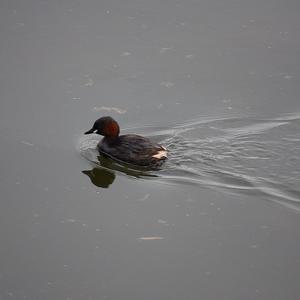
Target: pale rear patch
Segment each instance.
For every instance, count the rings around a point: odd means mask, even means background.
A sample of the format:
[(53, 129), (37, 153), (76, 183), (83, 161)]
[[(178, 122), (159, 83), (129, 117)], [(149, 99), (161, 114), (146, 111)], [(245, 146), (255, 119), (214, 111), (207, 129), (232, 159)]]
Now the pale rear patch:
[(166, 148), (162, 147), (163, 149), (158, 151), (156, 154), (152, 155), (153, 158), (161, 159), (163, 158), (167, 158), (167, 152)]

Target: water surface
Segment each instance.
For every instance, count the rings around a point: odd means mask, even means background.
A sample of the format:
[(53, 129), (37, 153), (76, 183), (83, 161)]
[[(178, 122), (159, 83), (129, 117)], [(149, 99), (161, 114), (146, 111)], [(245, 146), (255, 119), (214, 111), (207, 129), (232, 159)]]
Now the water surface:
[[(299, 76), (300, 66), (299, 54), (300, 40), (299, 3), (295, 1), (178, 0), (150, 1), (123, 0), (103, 1), (19, 1), (0, 2), (0, 136), (1, 140), (0, 155), (0, 299), (98, 299), (230, 299), (293, 300), (299, 298), (300, 226), (299, 212), (300, 128)], [(100, 158), (95, 148), (100, 137), (82, 135), (101, 115), (110, 115), (117, 119), (124, 133), (132, 132), (148, 136), (168, 147), (169, 159), (161, 170), (153, 172), (138, 172)]]

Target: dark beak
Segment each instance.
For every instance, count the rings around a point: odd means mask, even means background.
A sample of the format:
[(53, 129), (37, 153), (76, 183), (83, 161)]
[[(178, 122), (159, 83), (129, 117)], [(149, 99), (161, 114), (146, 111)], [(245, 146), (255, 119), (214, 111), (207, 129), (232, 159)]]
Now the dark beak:
[(91, 134), (95, 132), (96, 130), (93, 128), (91, 128), (91, 129), (84, 133), (85, 134)]

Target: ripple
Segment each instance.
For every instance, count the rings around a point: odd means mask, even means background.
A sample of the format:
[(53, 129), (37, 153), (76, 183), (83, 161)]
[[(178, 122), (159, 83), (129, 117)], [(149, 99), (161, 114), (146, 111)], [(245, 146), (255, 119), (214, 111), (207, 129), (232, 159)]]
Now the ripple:
[(233, 118), (199, 121), (195, 120), (191, 122), (177, 126), (173, 135), (162, 141), (171, 151), (169, 163), (161, 174), (161, 180), (185, 184), (188, 182), (206, 187), (216, 188), (256, 195), (293, 209), (300, 212), (300, 191), (298, 185), (300, 181), (300, 145), (299, 141), (300, 135), (300, 114), (295, 114), (273, 119)]
[[(156, 127), (132, 128), (128, 131), (146, 135), (166, 146), (169, 151), (169, 158), (163, 169), (157, 172), (132, 174), (125, 169), (116, 169), (124, 173), (138, 177), (151, 176), (157, 181), (166, 184), (197, 185), (204, 188), (216, 188), (224, 191), (254, 195), (300, 212), (300, 114), (291, 114), (269, 119), (245, 117), (241, 118), (196, 119), (166, 128)], [(84, 157), (90, 161), (95, 163), (99, 162), (99, 154), (94, 150), (98, 141), (84, 137), (80, 142), (79, 150)]]

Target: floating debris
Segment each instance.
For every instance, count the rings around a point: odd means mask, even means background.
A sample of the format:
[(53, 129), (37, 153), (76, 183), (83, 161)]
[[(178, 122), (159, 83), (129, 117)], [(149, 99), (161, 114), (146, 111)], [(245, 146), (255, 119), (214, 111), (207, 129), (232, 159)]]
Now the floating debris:
[(94, 81), (90, 78), (87, 78), (87, 82), (83, 85), (86, 87), (90, 87), (94, 85)]
[(35, 145), (31, 143), (26, 141), (20, 141), (20, 143), (21, 143), (28, 146), (33, 146)]
[(102, 106), (100, 107), (94, 107), (93, 110), (96, 111), (110, 111), (115, 112), (119, 114), (123, 114), (127, 112), (126, 110), (120, 108), (114, 107), (108, 107)]
[(160, 219), (157, 221), (159, 224), (164, 224), (168, 225), (167, 221)]
[(74, 223), (79, 221), (75, 219), (70, 218), (66, 220), (66, 222), (70, 223)]
[(120, 55), (123, 57), (129, 56), (132, 54), (129, 52), (124, 52)]
[(174, 86), (175, 84), (176, 83), (164, 81), (160, 83), (161, 86), (169, 88)]
[(137, 238), (140, 240), (163, 240), (164, 238), (165, 237), (153, 236), (149, 236), (147, 237), (143, 237)]
[(146, 194), (141, 198), (137, 200), (140, 201), (144, 201), (148, 199), (150, 195), (151, 194)]
[(185, 55), (185, 58), (190, 59), (192, 59), (196, 56), (193, 54), (187, 54), (189, 55)]
[(170, 47), (165, 47), (160, 49), (160, 53), (164, 53), (169, 50), (172, 50), (174, 48)]

